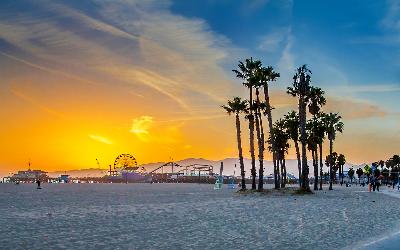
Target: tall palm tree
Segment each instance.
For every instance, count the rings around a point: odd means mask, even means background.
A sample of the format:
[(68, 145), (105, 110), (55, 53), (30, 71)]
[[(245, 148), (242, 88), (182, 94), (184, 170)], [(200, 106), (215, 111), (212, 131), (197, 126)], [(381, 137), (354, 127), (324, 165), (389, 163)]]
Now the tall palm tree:
[(239, 61), (238, 70), (233, 70), (237, 77), (243, 80), (243, 85), (249, 89), (249, 112), (246, 117), (249, 121), (250, 146), (251, 162), (252, 189), (255, 190), (256, 188), (256, 169), (255, 164), (254, 133), (254, 129), (255, 123), (254, 125), (253, 104), (253, 88), (257, 80), (256, 75), (256, 70), (261, 67), (261, 62), (257, 60), (255, 61), (251, 58), (245, 60), (245, 63)]
[[(294, 111), (290, 111), (289, 113), (284, 116), (284, 121), (285, 127), (288, 132), (290, 139), (294, 142), (298, 166), (298, 173), (299, 179), (300, 181), (301, 179), (301, 160), (299, 146), (298, 142), (299, 140), (299, 118), (298, 114)], [(301, 182), (299, 181), (299, 185), (301, 186)]]
[(304, 65), (298, 68), (293, 78), (293, 86), (287, 88), (287, 93), (295, 97), (298, 97), (299, 116), (300, 130), (300, 139), (302, 147), (301, 153), (302, 159), (302, 180), (301, 189), (309, 191), (310, 189), (308, 176), (309, 172), (309, 168), (307, 164), (307, 140), (306, 129), (307, 99), (309, 95), (310, 89), (311, 75), (311, 71)]
[[(270, 103), (269, 88), (269, 82), (276, 81), (276, 79), (280, 77), (280, 74), (274, 71), (273, 67), (269, 66), (267, 67), (262, 67), (258, 70), (259, 82), (261, 86), (262, 86), (264, 91), (265, 105), (265, 111), (268, 121), (268, 125), (270, 133), (270, 134), (273, 133), (273, 129), (272, 108)], [(276, 155), (276, 150), (273, 150), (272, 151), (274, 169), (275, 189), (279, 188), (279, 185), (276, 180), (277, 180), (276, 174), (277, 170)], [(273, 140), (272, 143), (272, 148), (274, 149), (275, 147)]]
[(317, 120), (316, 125), (317, 126), (316, 131), (316, 135), (318, 139), (319, 157), (320, 163), (319, 161), (320, 167), (320, 183), (319, 190), (322, 190), (323, 166), (323, 155), (322, 157), (323, 151), (323, 143), (325, 139), (326, 129), (326, 127), (324, 121), (325, 118), (324, 118), (326, 114), (322, 112), (319, 112), (317, 116)]
[(235, 114), (236, 119), (237, 141), (238, 150), (240, 167), (241, 173), (241, 189), (244, 190), (246, 189), (245, 176), (245, 171), (243, 157), (242, 149), (241, 134), (240, 114), (246, 112), (248, 108), (247, 101), (243, 100), (239, 97), (234, 97), (233, 100), (228, 100), (228, 104), (221, 107), (230, 115)]
[(253, 105), (255, 119), (255, 123), (258, 146), (258, 150), (259, 168), (259, 179), (258, 190), (262, 191), (263, 187), (263, 163), (264, 141), (263, 136), (261, 130), (262, 122), (260, 112), (261, 114), (260, 108), (259, 95), (259, 91), (257, 87), (256, 90), (256, 100)]
[(263, 124), (262, 114), (265, 113), (266, 106), (265, 103), (261, 102), (259, 96), (259, 89), (260, 88), (256, 87), (256, 100), (254, 104), (254, 108), (256, 120), (256, 128), (258, 143), (258, 149), (259, 155), (258, 153), (259, 163), (259, 177), (258, 190), (261, 191), (263, 190), (264, 178), (264, 158), (265, 142), (265, 138)]
[(319, 139), (316, 132), (317, 126), (317, 121), (316, 119), (312, 119), (308, 121), (306, 125), (307, 137), (308, 150), (311, 152), (312, 157), (312, 161), (314, 169), (314, 190), (318, 190), (318, 145)]
[(314, 180), (315, 178), (314, 186), (314, 190), (318, 190), (318, 147), (319, 141), (320, 139), (316, 133), (318, 133), (318, 129), (319, 123), (318, 125), (317, 117), (321, 110), (322, 106), (326, 104), (326, 100), (324, 96), (324, 92), (321, 88), (312, 86), (311, 85), (310, 90), (308, 97), (308, 108), (311, 115), (313, 115), (313, 127), (312, 134), (313, 132), (312, 138), (314, 138), (313, 142), (316, 143), (313, 147), (313, 155), (315, 155), (315, 157), (313, 157), (317, 160), (313, 162), (314, 164)]
[[(342, 133), (344, 125), (342, 121), (341, 122), (342, 118), (338, 113), (328, 113), (324, 118), (324, 120), (328, 137), (328, 139), (330, 143), (330, 155), (332, 156), (333, 150), (333, 142), (336, 138), (336, 136), (337, 132), (338, 132)], [(329, 190), (332, 190), (332, 178), (333, 180), (332, 171), (332, 162), (329, 162), (330, 173), (331, 173), (329, 186)], [(330, 157), (331, 161), (333, 157)]]

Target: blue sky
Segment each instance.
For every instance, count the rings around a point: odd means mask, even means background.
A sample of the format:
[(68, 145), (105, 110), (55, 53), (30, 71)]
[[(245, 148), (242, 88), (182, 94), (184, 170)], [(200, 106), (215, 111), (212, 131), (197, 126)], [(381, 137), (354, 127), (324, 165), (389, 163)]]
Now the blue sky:
[(396, 5), (396, 1), (320, 1), (316, 0), (312, 1), (212, 1), (174, 1), (171, 8), (173, 12), (192, 18), (199, 18), (205, 20), (212, 31), (225, 36), (236, 46), (246, 50), (245, 54), (262, 58), (266, 63), (275, 64), (285, 46), (290, 35), (292, 41), (291, 50), (296, 66), (303, 63), (308, 63), (317, 73), (326, 64), (335, 67), (346, 75), (352, 84), (359, 85), (393, 84), (399, 86), (400, 77), (399, 54), (399, 15), (391, 17), (392, 8)]
[[(175, 154), (175, 158), (200, 157), (215, 159), (236, 155), (233, 122), (219, 108), (227, 99), (237, 95), (245, 97), (247, 92), (231, 71), (239, 61), (249, 57), (260, 59), (281, 73), (281, 77), (271, 88), (274, 120), (296, 107), (296, 100), (284, 94), (296, 67), (307, 63), (313, 72), (312, 82), (325, 90), (328, 102), (324, 110), (338, 112), (344, 116), (345, 133), (337, 139), (335, 146), (339, 152), (347, 153), (349, 160), (358, 163), (386, 158), (400, 151), (400, 107), (397, 99), (400, 92), (400, 0), (379, 1), (355, 0), (349, 1), (285, 0), (170, 0), (161, 1), (151, 0), (36, 0), (6, 0), (0, 2), (0, 115), (11, 118), (0, 123), (0, 129), (8, 133), (2, 140), (7, 147), (0, 148), (0, 166), (20, 166), (28, 157), (55, 156), (48, 164), (80, 167), (91, 166), (91, 159), (102, 157), (98, 152), (103, 152), (110, 159), (122, 151), (133, 150), (141, 161), (162, 161)], [(65, 155), (81, 160), (75, 162), (59, 161)], [(78, 141), (85, 146), (85, 150), (70, 147)], [(23, 152), (24, 157), (10, 156), (18, 151)], [(155, 147), (161, 152), (156, 156), (150, 154)], [(291, 150), (288, 158), (295, 158)]]

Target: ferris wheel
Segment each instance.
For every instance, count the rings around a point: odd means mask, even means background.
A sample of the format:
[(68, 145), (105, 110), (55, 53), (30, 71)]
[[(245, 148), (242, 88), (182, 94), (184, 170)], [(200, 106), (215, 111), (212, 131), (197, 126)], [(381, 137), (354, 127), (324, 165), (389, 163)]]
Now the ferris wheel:
[(129, 154), (122, 154), (118, 156), (117, 156), (114, 162), (114, 169), (125, 170), (134, 170), (138, 169), (137, 162), (134, 156), (133, 156)]

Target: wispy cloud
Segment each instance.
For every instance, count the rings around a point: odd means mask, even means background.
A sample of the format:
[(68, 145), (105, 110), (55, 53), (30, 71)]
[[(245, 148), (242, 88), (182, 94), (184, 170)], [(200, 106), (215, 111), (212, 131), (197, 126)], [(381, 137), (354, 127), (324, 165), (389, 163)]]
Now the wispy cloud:
[[(131, 1), (94, 1), (96, 8), (92, 9), (96, 16), (72, 8), (65, 4), (50, 2), (36, 6), (44, 12), (29, 12), (21, 18), (7, 15), (7, 19), (0, 20), (0, 37), (26, 54), (22, 57), (5, 52), (2, 54), (18, 62), (75, 80), (89, 82), (106, 84), (111, 81), (132, 85), (138, 90), (146, 86), (164, 95), (184, 109), (205, 99), (217, 103), (222, 101), (225, 95), (233, 91), (227, 75), (220, 64), (234, 53), (235, 49), (226, 37), (214, 33), (204, 20), (187, 18), (169, 12), (169, 2), (162, 3), (155, 1)], [(79, 30), (65, 24), (70, 22), (79, 24)], [(62, 17), (65, 22), (58, 21)]]
[(400, 2), (397, 0), (387, 0), (387, 12), (386, 16), (382, 19), (381, 24), (386, 28), (391, 29), (400, 30)]
[(359, 44), (373, 44), (396, 45), (400, 45), (400, 2), (397, 0), (386, 0), (386, 12), (385, 14), (377, 25), (380, 27), (381, 35), (357, 37), (351, 39), (350, 43)]
[(131, 126), (130, 132), (136, 135), (140, 139), (144, 141), (148, 141), (149, 130), (153, 124), (153, 117), (149, 116), (141, 116), (141, 117), (133, 119), (132, 124), (132, 128)]
[(284, 74), (282, 75), (289, 75), (293, 74), (295, 67), (295, 56), (293, 52), (292, 53), (292, 48), (294, 40), (294, 36), (292, 33), (292, 31), (290, 27), (287, 32), (286, 39), (286, 43), (281, 55), (281, 56), (278, 62), (278, 70)]
[(252, 10), (260, 9), (261, 8), (265, 6), (270, 0), (247, 0), (249, 1), (245, 1), (247, 6), (247, 8), (251, 9)]
[(27, 94), (15, 88), (11, 87), (10, 92), (15, 96), (28, 103), (34, 107), (42, 111), (58, 118), (66, 119), (65, 115), (62, 113), (39, 102)]
[(398, 84), (377, 84), (365, 85), (353, 84), (345, 86), (340, 87), (336, 87), (332, 90), (339, 93), (381, 93), (388, 92), (390, 93), (395, 92), (399, 92), (400, 90), (400, 83)]
[(290, 30), (291, 29), (286, 28), (284, 29), (279, 29), (272, 32), (262, 37), (258, 47), (259, 50), (264, 51), (271, 53), (276, 51), (288, 37)]
[(173, 145), (181, 142), (181, 133), (180, 129), (185, 124), (181, 121), (172, 121), (160, 123), (159, 121), (154, 120), (154, 118), (150, 116), (141, 116), (132, 120), (132, 125), (130, 131), (133, 134), (142, 142), (150, 143), (157, 143), (165, 145)]
[(98, 135), (92, 134), (87, 135), (92, 139), (99, 142), (110, 145), (113, 144), (108, 138)]
[(387, 111), (384, 110), (378, 106), (374, 104), (365, 101), (353, 100), (345, 98), (329, 98), (327, 102), (326, 110), (329, 112), (339, 112), (346, 120), (361, 119), (378, 118), (382, 118), (388, 115)]

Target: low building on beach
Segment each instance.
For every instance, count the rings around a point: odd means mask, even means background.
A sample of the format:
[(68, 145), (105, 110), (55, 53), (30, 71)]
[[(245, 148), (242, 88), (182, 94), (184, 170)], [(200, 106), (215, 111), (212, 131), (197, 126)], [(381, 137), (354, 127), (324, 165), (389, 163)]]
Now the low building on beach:
[(13, 182), (33, 182), (38, 179), (42, 180), (46, 180), (50, 177), (47, 176), (47, 172), (40, 170), (33, 170), (29, 169), (25, 171), (19, 171), (15, 174), (10, 177), (10, 181)]

